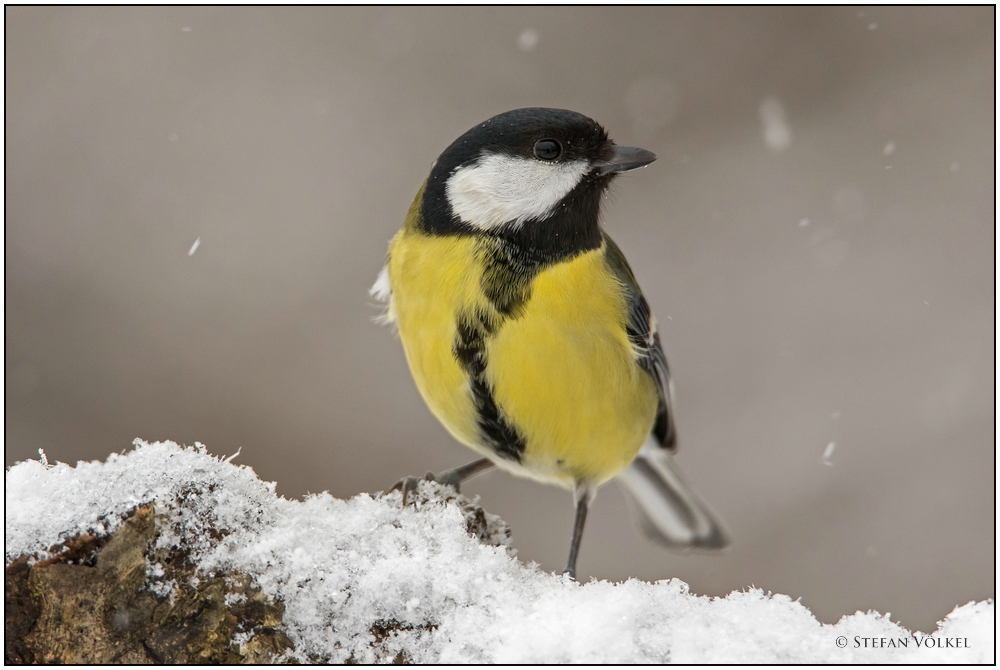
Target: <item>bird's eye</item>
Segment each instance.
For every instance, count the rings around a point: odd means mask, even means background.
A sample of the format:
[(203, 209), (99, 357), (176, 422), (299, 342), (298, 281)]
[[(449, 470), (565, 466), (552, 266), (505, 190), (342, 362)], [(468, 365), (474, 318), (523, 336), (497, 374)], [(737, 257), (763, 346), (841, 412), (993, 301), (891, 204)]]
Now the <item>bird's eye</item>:
[(543, 139), (536, 142), (534, 146), (534, 155), (541, 160), (551, 161), (556, 159), (562, 154), (562, 147), (558, 141), (554, 139)]

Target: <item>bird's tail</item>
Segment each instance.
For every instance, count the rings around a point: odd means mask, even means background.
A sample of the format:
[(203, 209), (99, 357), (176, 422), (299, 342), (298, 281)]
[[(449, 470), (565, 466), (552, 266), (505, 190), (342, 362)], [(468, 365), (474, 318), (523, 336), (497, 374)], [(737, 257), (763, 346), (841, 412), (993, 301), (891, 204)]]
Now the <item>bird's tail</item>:
[(648, 441), (631, 465), (618, 477), (638, 507), (643, 517), (643, 528), (650, 537), (672, 549), (722, 549), (730, 544), (728, 534), (713, 512), (701, 502), (684, 480), (669, 451)]

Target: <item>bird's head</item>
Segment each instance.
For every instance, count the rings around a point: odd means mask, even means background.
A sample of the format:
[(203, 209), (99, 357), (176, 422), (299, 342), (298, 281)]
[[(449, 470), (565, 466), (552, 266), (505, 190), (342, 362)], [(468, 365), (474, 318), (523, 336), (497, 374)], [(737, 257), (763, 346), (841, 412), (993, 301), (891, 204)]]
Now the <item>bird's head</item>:
[[(558, 229), (593, 225), (596, 229), (600, 197), (616, 174), (647, 165), (656, 159), (654, 153), (641, 149), (614, 145), (601, 125), (584, 115), (567, 110), (543, 108), (524, 108), (500, 114), (472, 128), (452, 143), (435, 162), (427, 182), (422, 209), (424, 225), (440, 232), (469, 231), (517, 234), (517, 230), (553, 228), (558, 237)], [(546, 236), (541, 229), (532, 233)]]

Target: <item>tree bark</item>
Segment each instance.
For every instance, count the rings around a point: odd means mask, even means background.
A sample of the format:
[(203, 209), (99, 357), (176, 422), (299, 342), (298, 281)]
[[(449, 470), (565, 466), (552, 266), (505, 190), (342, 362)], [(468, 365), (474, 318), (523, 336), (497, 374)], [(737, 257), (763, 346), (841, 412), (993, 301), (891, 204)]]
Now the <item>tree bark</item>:
[[(176, 547), (156, 549), (157, 524), (152, 503), (139, 508), (110, 536), (79, 535), (50, 550), (54, 557), (32, 563), (27, 556), (19, 558), (5, 567), (5, 663), (107, 664), (112, 663), (220, 663), (227, 664), (280, 662), (293, 643), (279, 630), (284, 606), (263, 595), (248, 575), (234, 574), (198, 579), (185, 551)], [(156, 580), (149, 580), (149, 566), (157, 566)]]

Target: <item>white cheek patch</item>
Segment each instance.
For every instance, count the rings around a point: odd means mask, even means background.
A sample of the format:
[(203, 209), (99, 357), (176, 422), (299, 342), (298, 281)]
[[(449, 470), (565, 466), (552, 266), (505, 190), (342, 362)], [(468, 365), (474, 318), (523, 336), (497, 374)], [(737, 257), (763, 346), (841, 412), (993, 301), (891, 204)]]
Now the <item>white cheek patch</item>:
[(452, 211), (467, 224), (483, 229), (490, 229), (506, 224), (517, 226), (530, 219), (543, 219), (550, 215), (551, 211), (580, 181), (590, 168), (586, 161), (555, 163), (498, 154), (483, 157), (476, 163), (460, 168), (451, 175), (446, 185), (446, 194)]

